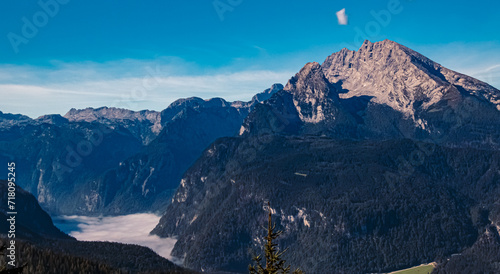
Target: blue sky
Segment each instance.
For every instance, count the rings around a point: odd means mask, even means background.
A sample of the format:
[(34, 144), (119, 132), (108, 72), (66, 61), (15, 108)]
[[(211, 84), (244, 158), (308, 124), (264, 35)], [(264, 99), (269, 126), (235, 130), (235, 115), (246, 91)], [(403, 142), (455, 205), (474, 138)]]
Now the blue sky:
[[(71, 108), (97, 107), (105, 105), (135, 109), (147, 109), (162, 110), (179, 97), (198, 96), (208, 98), (217, 96), (232, 100), (245, 100), (276, 82), (284, 83), (308, 61), (322, 62), (328, 55), (345, 47), (356, 50), (364, 39), (378, 41), (388, 38), (416, 50), (447, 67), (481, 79), (500, 88), (500, 22), (497, 18), (500, 4), (493, 1), (452, 1), (402, 0), (337, 1), (187, 0), (183, 1), (151, 0), (135, 1), (57, 0), (23, 1), (7, 0), (0, 3), (0, 81), (0, 111), (26, 114), (33, 117), (50, 113), (64, 113)], [(335, 13), (342, 8), (346, 9), (349, 25), (339, 25)], [(391, 16), (377, 18), (377, 13)]]

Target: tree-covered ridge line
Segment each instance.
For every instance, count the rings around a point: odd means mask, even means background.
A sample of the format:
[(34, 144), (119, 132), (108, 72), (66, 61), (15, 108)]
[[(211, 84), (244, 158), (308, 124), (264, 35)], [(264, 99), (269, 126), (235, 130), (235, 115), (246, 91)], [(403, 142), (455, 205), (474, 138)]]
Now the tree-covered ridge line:
[[(171, 262), (161, 257), (150, 249), (142, 246), (105, 242), (86, 242), (62, 240), (45, 240), (41, 239), (36, 242), (21, 240), (16, 240), (16, 247), (18, 254), (19, 266), (23, 266), (23, 273), (111, 273), (115, 274), (142, 273), (197, 273), (182, 268), (175, 265)], [(0, 265), (5, 265), (5, 256), (0, 257)], [(2, 242), (6, 240), (2, 238)]]
[[(154, 231), (161, 236), (179, 236), (173, 251), (174, 256), (185, 256), (185, 265), (194, 269), (201, 267), (210, 271), (246, 271), (249, 263), (248, 247), (258, 254), (260, 226), (263, 222), (263, 199), (271, 202), (278, 229), (284, 231), (277, 243), (298, 252), (286, 252), (282, 258), (312, 272), (347, 273), (388, 272), (426, 263), (458, 253), (474, 244), (490, 219), (498, 225), (500, 217), (494, 207), (500, 196), (499, 152), (467, 148), (449, 148), (437, 145), (414, 169), (412, 173), (395, 176), (385, 176), (387, 172), (399, 174), (399, 158), (410, 155), (425, 143), (408, 140), (364, 141), (335, 140), (327, 137), (303, 136), (268, 136), (265, 142), (249, 138), (224, 138), (213, 143), (185, 175), (172, 204)], [(297, 176), (297, 172), (308, 176)]]

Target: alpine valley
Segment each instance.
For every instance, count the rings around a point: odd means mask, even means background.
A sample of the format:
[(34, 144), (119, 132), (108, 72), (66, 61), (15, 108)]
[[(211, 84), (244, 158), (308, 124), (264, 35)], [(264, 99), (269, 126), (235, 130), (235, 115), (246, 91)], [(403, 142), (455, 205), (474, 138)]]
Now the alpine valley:
[(480, 268), (486, 273), (498, 273), (500, 269), (500, 166), (500, 91), (481, 81), (445, 68), (414, 51), (393, 41), (365, 42), (358, 51), (342, 50), (329, 56), (322, 64), (308, 63), (279, 91), (262, 104), (257, 105), (244, 121), (239, 136), (222, 138), (211, 144), (185, 174), (173, 199), (153, 233), (166, 237), (179, 237), (172, 254), (184, 259), (184, 266), (197, 270), (246, 272), (252, 254), (260, 254), (264, 240), (268, 200), (279, 229), (283, 230), (278, 246), (290, 248), (283, 256), (289, 263), (309, 273), (371, 273), (388, 272), (425, 263), (438, 262), (438, 273), (476, 273)]
[[(261, 254), (269, 210), (282, 233), (277, 242), (280, 248), (290, 248), (283, 256), (287, 263), (308, 273), (380, 273), (436, 262), (435, 273), (500, 273), (500, 90), (471, 77), (451, 70), (396, 42), (386, 40), (378, 42), (365, 41), (357, 52), (345, 49), (331, 55), (323, 63), (309, 62), (284, 86), (277, 84), (257, 95), (249, 102), (228, 102), (220, 98), (209, 99), (191, 98), (177, 100), (161, 112), (106, 108), (71, 109), (66, 115), (48, 115), (33, 119), (22, 115), (0, 113), (0, 165), (15, 161), (17, 169), (16, 183), (28, 192), (22, 192), (30, 209), (23, 214), (36, 217), (27, 221), (23, 233), (28, 240), (39, 234), (44, 241), (32, 248), (58, 253), (77, 241), (57, 230), (44, 210), (53, 215), (117, 215), (145, 212), (164, 213), (152, 234), (178, 239), (171, 254), (183, 261), (183, 269), (154, 256), (152, 264), (176, 271), (199, 271), (217, 273), (246, 273), (253, 254)], [(111, 258), (105, 261), (83, 256), (78, 258), (95, 268), (123, 269)], [(134, 247), (99, 243), (88, 243), (132, 254)], [(135, 264), (125, 271), (154, 271), (158, 269)], [(83, 244), (73, 254), (85, 254)]]
[(257, 103), (268, 98), (275, 92), (284, 88), (279, 83), (257, 95), (249, 102), (227, 102), (220, 98), (205, 100), (198, 98), (179, 99), (161, 112), (147, 111), (136, 112), (128, 110), (106, 107), (95, 109), (90, 108), (82, 110), (71, 109), (64, 117), (57, 115), (48, 115), (33, 119), (25, 116), (0, 113), (0, 162), (6, 165), (8, 161), (16, 161), (18, 176), (17, 181), (21, 187), (32, 193), (46, 210), (53, 215), (67, 214), (92, 215), (112, 215), (143, 212), (163, 212), (178, 185), (182, 175), (208, 145), (220, 137), (236, 135), (243, 120)]

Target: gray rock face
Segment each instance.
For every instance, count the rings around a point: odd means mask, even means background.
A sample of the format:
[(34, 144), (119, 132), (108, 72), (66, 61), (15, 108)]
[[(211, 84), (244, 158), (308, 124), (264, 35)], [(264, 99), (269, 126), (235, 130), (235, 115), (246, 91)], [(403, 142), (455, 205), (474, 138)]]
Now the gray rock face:
[(340, 106), (339, 97), (334, 87), (325, 79), (323, 69), (317, 62), (306, 64), (297, 75), (291, 78), (285, 88), (285, 90), (293, 94), (293, 102), (301, 120), (307, 123), (318, 123), (327, 120), (333, 120), (341, 111), (339, 110)]
[(71, 122), (96, 122), (110, 126), (121, 126), (127, 128), (132, 133), (142, 140), (144, 144), (148, 144), (150, 142), (158, 135), (162, 128), (160, 112), (147, 110), (139, 111), (133, 111), (125, 109), (102, 107), (96, 109), (92, 108), (88, 108), (81, 110), (72, 109), (63, 116)]
[[(328, 57), (323, 64), (307, 63), (284, 87), (265, 102), (257, 105), (244, 121), (238, 138), (222, 138), (213, 143), (182, 177), (181, 184), (153, 234), (179, 237), (172, 254), (184, 258), (185, 266), (212, 271), (246, 271), (248, 264), (248, 249), (263, 245), (258, 229), (265, 221), (264, 201), (271, 200), (273, 216), (284, 231), (282, 243), (295, 251), (285, 256), (287, 260), (315, 273), (349, 273), (388, 272), (405, 266), (434, 260), (440, 254), (450, 255), (471, 245), (478, 236), (476, 226), (470, 216), (470, 210), (481, 203), (487, 211), (498, 203), (498, 164), (500, 145), (500, 113), (498, 103), (500, 91), (474, 78), (452, 71), (397, 43), (388, 40), (375, 43), (365, 42), (358, 51), (343, 50)], [(417, 160), (410, 158), (417, 154), (423, 156)]]
[(0, 111), (0, 129), (3, 128), (9, 128), (15, 125), (21, 124), (24, 123), (29, 123), (33, 120), (27, 116), (22, 115), (20, 114), (16, 114), (4, 113)]
[(256, 127), (251, 124), (262, 124), (278, 113), (279, 122), (287, 125), (296, 124), (296, 116), (302, 121), (296, 126), (297, 130), (288, 134), (309, 134), (324, 135), (337, 138), (374, 139), (408, 138), (419, 140), (428, 140), (452, 146), (473, 146), (485, 148), (500, 148), (500, 91), (481, 81), (445, 68), (416, 52), (389, 40), (375, 43), (365, 42), (358, 51), (342, 50), (329, 56), (322, 65), (315, 63), (308, 63), (295, 76), (290, 79), (284, 90), (266, 102), (267, 108), (258, 108), (258, 112), (267, 112), (267, 114), (250, 115), (240, 131), (242, 135), (251, 129), (270, 130), (260, 126)]
[(251, 102), (263, 102), (269, 99), (275, 93), (281, 90), (283, 90), (284, 86), (278, 83), (277, 83), (275, 84), (274, 84), (268, 89), (260, 93), (255, 95), (252, 99)]
[[(36, 197), (41, 205), (52, 214), (79, 214), (83, 215), (120, 214), (150, 211), (163, 211), (180, 181), (182, 174), (210, 143), (220, 137), (236, 135), (243, 120), (259, 101), (243, 102), (228, 102), (220, 98), (205, 100), (198, 98), (179, 99), (161, 112), (147, 111), (136, 112), (128, 110), (102, 107), (97, 109), (71, 110), (63, 117), (59, 115), (47, 115), (34, 119), (22, 115), (0, 114), (0, 162), (17, 161), (19, 172), (18, 183)], [(278, 84), (263, 93), (268, 96), (283, 87)]]
[(327, 58), (322, 65), (324, 69), (326, 78), (343, 90), (339, 90), (341, 98), (351, 98), (355, 96), (373, 96), (372, 102), (387, 105), (394, 109), (403, 113), (406, 117), (413, 118), (418, 110), (414, 109), (416, 103), (421, 103), (422, 109), (427, 109), (441, 100), (453, 85), (458, 89), (462, 89), (470, 95), (489, 101), (500, 110), (500, 91), (485, 83), (463, 74), (448, 69), (418, 53), (404, 46), (389, 40), (373, 43), (366, 40), (358, 51), (351, 51), (344, 48), (339, 52), (333, 54)]
[[(113, 186), (113, 199), (101, 205), (100, 211), (109, 214), (121, 214), (140, 211), (153, 211), (162, 212), (169, 204), (172, 196), (179, 185), (183, 174), (195, 161), (201, 154), (203, 150), (218, 138), (237, 135), (238, 130), (250, 111), (261, 103), (260, 99), (264, 99), (282, 89), (283, 85), (275, 84), (272, 88), (267, 90), (257, 99), (247, 102), (228, 102), (220, 98), (205, 100), (196, 97), (177, 100), (161, 113), (163, 128), (158, 137), (145, 147), (142, 151), (120, 163), (119, 167), (110, 170), (101, 177), (98, 184), (104, 186)], [(135, 202), (131, 208), (131, 201)]]
[(133, 111), (125, 109), (115, 108), (102, 107), (97, 109), (91, 108), (87, 108), (82, 110), (72, 109), (63, 116), (73, 122), (83, 121), (87, 122), (100, 121), (112, 121), (135, 120), (142, 121), (147, 120), (154, 123), (158, 120), (158, 112), (154, 111), (147, 110), (139, 111)]

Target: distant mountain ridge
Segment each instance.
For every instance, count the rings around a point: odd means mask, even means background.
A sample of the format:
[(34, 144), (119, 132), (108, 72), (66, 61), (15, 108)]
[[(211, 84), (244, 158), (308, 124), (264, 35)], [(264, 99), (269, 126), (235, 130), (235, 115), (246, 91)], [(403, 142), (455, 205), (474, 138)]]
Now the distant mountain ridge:
[[(388, 40), (374, 43), (365, 41), (357, 52), (344, 49), (327, 57), (323, 63), (308, 63), (283, 86), (275, 85), (247, 102), (228, 102), (221, 98), (203, 99), (195, 97), (177, 100), (161, 112), (146, 111), (140, 112), (110, 108), (71, 110), (66, 116), (48, 115), (33, 119), (20, 115), (0, 114), (0, 163), (13, 158), (19, 166), (19, 183), (35, 195), (42, 206), (54, 214), (109, 215), (166, 210), (153, 234), (179, 237), (172, 254), (184, 259), (185, 266), (199, 270), (246, 271), (251, 255), (248, 250), (263, 245), (259, 228), (265, 220), (264, 201), (271, 201), (274, 216), (285, 233), (280, 243), (297, 251), (285, 258), (303, 268), (318, 272), (341, 273), (385, 272), (430, 261), (472, 248), (498, 248), (498, 241), (491, 241), (491, 245), (477, 244), (481, 241), (500, 238), (499, 208), (500, 186), (500, 127), (499, 90), (471, 77), (449, 70), (407, 47)], [(101, 142), (96, 142), (96, 133), (104, 133)], [(83, 145), (92, 144), (90, 154)]]
[(150, 142), (158, 135), (162, 128), (162, 125), (159, 112), (146, 110), (140, 111), (133, 111), (125, 109), (102, 107), (100, 108), (88, 108), (81, 110), (72, 109), (65, 114), (64, 118), (71, 122), (98, 122), (107, 125), (118, 125), (123, 126), (128, 129), (136, 135), (141, 138), (144, 144), (148, 144)]
[(177, 100), (161, 112), (149, 111), (135, 111), (113, 108), (89, 108), (82, 110), (71, 109), (64, 117), (57, 115), (45, 115), (35, 119), (20, 115), (0, 114), (0, 162), (16, 161), (20, 171), (19, 184), (35, 195), (41, 205), (52, 214), (79, 214), (83, 215), (122, 214), (149, 211), (163, 211), (180, 181), (182, 174), (210, 143), (220, 137), (236, 135), (244, 118), (256, 105), (261, 103), (260, 99), (267, 98), (284, 87), (278, 83), (257, 96), (249, 102), (228, 102), (220, 98), (215, 98), (206, 100), (195, 97)]
[[(328, 57), (323, 64), (308, 63), (279, 91), (252, 110), (243, 123), (238, 137), (220, 138), (210, 146), (183, 176), (179, 187), (153, 234), (178, 238), (172, 254), (184, 259), (184, 265), (193, 269), (213, 271), (246, 271), (252, 254), (247, 250), (262, 246), (264, 240), (260, 228), (265, 222), (267, 200), (271, 202), (273, 216), (284, 234), (280, 244), (294, 250), (285, 256), (288, 261), (314, 273), (358, 273), (387, 272), (443, 258), (470, 248), (486, 234), (490, 238), (499, 239), (500, 174), (498, 170), (500, 143), (500, 113), (498, 102), (500, 91), (476, 79), (447, 69), (425, 57), (395, 42), (387, 40), (373, 43), (366, 40), (358, 51), (343, 50)], [(481, 247), (499, 249), (498, 241)], [(496, 269), (494, 260), (487, 268)]]
[(20, 123), (32, 121), (30, 117), (19, 114), (16, 114), (4, 113), (0, 111), (0, 128), (5, 127), (10, 127), (16, 125)]
[(112, 108), (104, 107), (99, 108), (89, 108), (77, 110), (78, 109), (73, 108), (63, 116), (70, 121), (81, 121), (90, 122), (102, 120), (111, 120), (109, 121), (118, 120), (148, 120), (153, 123), (158, 120), (158, 112), (154, 111), (147, 110), (139, 111), (133, 111), (125, 109), (110, 107)]
[(162, 121), (168, 121), (157, 138), (136, 155), (122, 162), (118, 168), (110, 170), (100, 178), (99, 184), (103, 186), (115, 186), (119, 188), (113, 201), (108, 204), (103, 198), (104, 212), (110, 214), (121, 214), (130, 212), (130, 198), (137, 202), (133, 208), (149, 211), (155, 211), (162, 212), (170, 202), (172, 196), (178, 186), (183, 174), (209, 144), (221, 137), (236, 135), (243, 121), (251, 110), (273, 94), (284, 88), (281, 84), (275, 84), (263, 92), (256, 95), (248, 102), (228, 102), (221, 98), (214, 98), (207, 100), (195, 97), (177, 100), (160, 113)]

